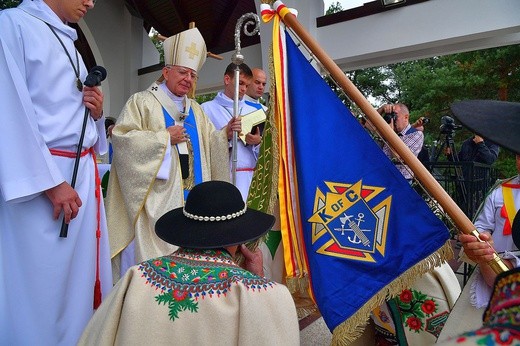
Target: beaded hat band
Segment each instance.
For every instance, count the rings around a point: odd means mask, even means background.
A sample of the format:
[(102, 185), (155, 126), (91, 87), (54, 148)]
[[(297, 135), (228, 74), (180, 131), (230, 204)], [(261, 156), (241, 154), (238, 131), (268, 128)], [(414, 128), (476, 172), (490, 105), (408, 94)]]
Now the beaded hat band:
[(188, 212), (183, 208), (183, 214), (187, 217), (194, 220), (201, 221), (224, 221), (233, 219), (242, 215), (247, 211), (247, 204), (246, 206), (245, 204), (243, 209), (237, 212), (223, 216), (201, 216), (192, 214)]

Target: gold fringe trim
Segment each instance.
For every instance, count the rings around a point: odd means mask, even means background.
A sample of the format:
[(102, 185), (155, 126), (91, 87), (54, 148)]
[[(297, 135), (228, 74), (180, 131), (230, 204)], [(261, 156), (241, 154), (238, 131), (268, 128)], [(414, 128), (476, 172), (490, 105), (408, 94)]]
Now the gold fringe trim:
[(310, 297), (309, 292), (309, 282), (308, 275), (300, 278), (286, 278), (286, 285), (290, 292), (293, 298), (296, 307), (298, 319), (300, 320), (314, 313), (318, 310), (317, 306), (314, 300)]
[(290, 293), (294, 295), (295, 294), (305, 294), (308, 292), (309, 286), (309, 280), (307, 276), (303, 276), (305, 277), (297, 277), (299, 278), (291, 277), (287, 277), (286, 279), (286, 283), (285, 283)]
[(381, 290), (373, 297), (368, 301), (354, 314), (348, 319), (343, 322), (334, 329), (332, 338), (331, 345), (338, 345), (345, 346), (351, 343), (361, 336), (368, 322), (371, 312), (386, 301), (400, 294), (402, 290), (411, 287), (418, 277), (432, 270), (443, 263), (453, 258), (454, 255), (449, 239), (441, 248), (408, 270)]

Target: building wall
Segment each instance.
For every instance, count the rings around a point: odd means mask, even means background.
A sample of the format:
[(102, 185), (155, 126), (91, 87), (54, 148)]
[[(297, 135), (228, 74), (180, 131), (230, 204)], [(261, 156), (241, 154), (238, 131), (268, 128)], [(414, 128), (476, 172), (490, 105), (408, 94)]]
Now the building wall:
[(144, 30), (142, 20), (130, 14), (126, 8), (123, 0), (97, 1), (95, 8), (88, 13), (80, 25), (86, 36), (96, 59), (97, 64), (104, 66), (107, 70), (107, 79), (101, 84), (105, 95), (104, 111), (106, 115), (117, 117), (130, 95), (146, 87), (141, 86), (138, 69), (159, 63), (159, 53)]

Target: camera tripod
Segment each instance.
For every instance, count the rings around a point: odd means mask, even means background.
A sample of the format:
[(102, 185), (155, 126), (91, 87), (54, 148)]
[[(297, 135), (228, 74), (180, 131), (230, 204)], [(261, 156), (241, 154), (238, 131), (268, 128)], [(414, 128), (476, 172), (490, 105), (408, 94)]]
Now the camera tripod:
[(440, 154), (446, 152), (446, 149), (450, 151), (453, 163), (459, 161), (457, 153), (455, 147), (452, 133), (445, 134), (444, 139), (440, 140), (443, 134), (442, 131), (437, 138), (436, 143), (433, 149), (433, 151), (430, 157), (430, 162), (438, 162)]
[[(455, 176), (450, 176), (451, 180), (454, 178), (456, 189), (461, 198), (457, 201), (460, 207), (467, 205), (468, 199), (468, 192), (465, 183), (465, 177), (462, 170), (458, 156), (457, 152), (455, 148), (453, 137), (453, 131), (446, 133), (440, 133), (437, 139), (436, 144), (430, 157), (430, 162), (437, 163), (440, 155), (440, 154), (446, 152), (448, 149), (450, 153), (449, 155), (450, 161), (456, 163), (453, 165), (455, 173)], [(443, 140), (440, 139), (443, 134), (445, 135)]]

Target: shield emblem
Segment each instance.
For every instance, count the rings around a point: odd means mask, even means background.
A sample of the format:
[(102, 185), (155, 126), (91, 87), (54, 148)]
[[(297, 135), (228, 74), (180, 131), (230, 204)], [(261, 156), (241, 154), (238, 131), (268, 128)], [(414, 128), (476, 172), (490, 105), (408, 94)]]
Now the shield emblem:
[(337, 217), (327, 224), (327, 229), (336, 242), (343, 248), (348, 248), (356, 250), (373, 252), (375, 243), (374, 238), (375, 231), (377, 228), (377, 219), (375, 215), (363, 199), (360, 200), (343, 212), (341, 216)]

